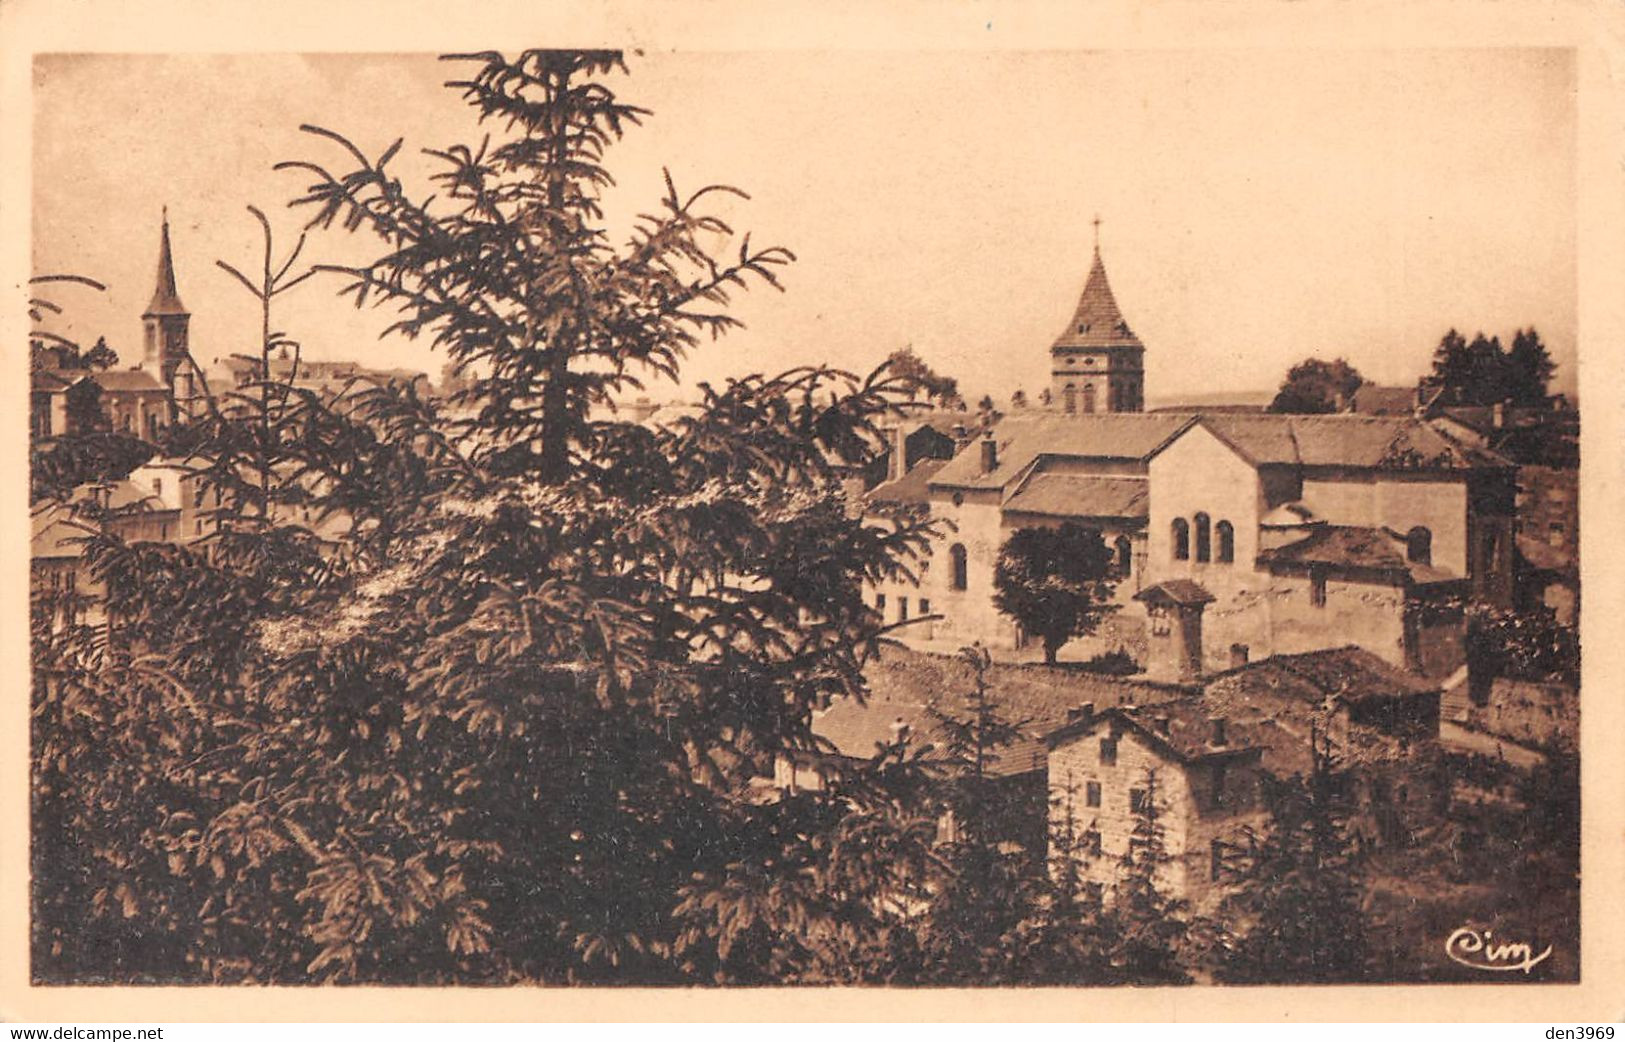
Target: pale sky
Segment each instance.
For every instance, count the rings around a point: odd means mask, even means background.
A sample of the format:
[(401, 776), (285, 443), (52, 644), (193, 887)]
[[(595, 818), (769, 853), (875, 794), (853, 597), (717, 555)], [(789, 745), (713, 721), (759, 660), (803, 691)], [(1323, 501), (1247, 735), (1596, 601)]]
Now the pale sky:
[[(1446, 327), (1510, 336), (1521, 325), (1537, 327), (1559, 363), (1557, 389), (1573, 391), (1576, 327), (1576, 69), (1570, 50), (1448, 51), (750, 52), (629, 54), (630, 75), (612, 83), (622, 99), (654, 110), (607, 158), (620, 184), (606, 203), (616, 229), (658, 202), (663, 164), (683, 190), (722, 180), (752, 193), (725, 213), (738, 230), (797, 252), (782, 293), (757, 288), (736, 301), (747, 327), (695, 353), (684, 383), (816, 362), (865, 371), (906, 343), (972, 393), (1035, 392), (1047, 382), (1048, 348), (1069, 315), (1088, 271), (1095, 213), (1117, 302), (1145, 344), (1149, 396), (1269, 389), (1301, 358), (1344, 356), (1377, 382), (1413, 382)], [(403, 159), (417, 148), (480, 140), (471, 110), (440, 84), (452, 69), (431, 56), (41, 56), (36, 62), (34, 270), (87, 274), (110, 284), (108, 294), (59, 290), (79, 337), (106, 336), (128, 364), (139, 360), (140, 316), (152, 292), (161, 206), (169, 205), (181, 297), (193, 313), (192, 348), (200, 362), (253, 347), (259, 323), (253, 300), (213, 262), (257, 265), (258, 229), (243, 205), (260, 204), (290, 246), (301, 220), (282, 206), (305, 181), (270, 169), (278, 159), (319, 158), (343, 166), (336, 149), (296, 130), (305, 121), (344, 131), (373, 154), (404, 135)], [(440, 371), (426, 345), (376, 338), (386, 316), (356, 310), (315, 279), (283, 299), (277, 325), (304, 341), (309, 356)], [(336, 232), (312, 236), (308, 259), (359, 261), (374, 242)], [(397, 160), (393, 167), (424, 195), (423, 164)], [(688, 394), (667, 384), (650, 388), (656, 399)]]

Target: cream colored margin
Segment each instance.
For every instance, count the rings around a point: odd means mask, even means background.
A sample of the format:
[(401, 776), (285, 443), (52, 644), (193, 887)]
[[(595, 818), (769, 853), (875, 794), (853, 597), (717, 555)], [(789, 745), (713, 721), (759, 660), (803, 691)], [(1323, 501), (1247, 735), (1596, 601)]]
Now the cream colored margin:
[[(1620, 540), (1622, 453), (1620, 363), (1625, 352), (1625, 246), (1621, 70), (1625, 8), (1611, 2), (1385, 3), (994, 3), (618, 3), (575, 7), (539, 0), (516, 2), (262, 0), (0, 0), (0, 148), (5, 173), (0, 205), (0, 264), (13, 302), (0, 317), (0, 351), (9, 377), (0, 382), (7, 510), (0, 511), (5, 599), (0, 700), (0, 1021), (306, 1021), (759, 1020), (1548, 1021), (1619, 1020), (1625, 1009), (1625, 778), (1625, 649)], [(31, 59), (34, 52), (445, 51), (537, 44), (683, 50), (1252, 48), (1573, 47), (1579, 51), (1579, 339), (1584, 408), (1584, 856), (1582, 985), (1292, 988), (951, 991), (889, 990), (614, 991), (519, 989), (396, 989), (30, 988), (27, 973), (27, 583), (25, 315), (20, 305), (29, 267)]]

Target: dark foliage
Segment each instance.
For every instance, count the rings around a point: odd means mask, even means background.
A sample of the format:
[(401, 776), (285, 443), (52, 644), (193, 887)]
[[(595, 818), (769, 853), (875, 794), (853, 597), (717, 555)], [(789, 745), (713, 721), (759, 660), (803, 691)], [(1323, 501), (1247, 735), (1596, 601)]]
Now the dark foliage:
[(1291, 368), (1268, 409), (1275, 413), (1324, 414), (1340, 411), (1366, 381), (1357, 370), (1341, 357), (1330, 362), (1316, 358), (1309, 358)]
[(1046, 662), (1054, 664), (1058, 651), (1070, 638), (1090, 634), (1111, 609), (1108, 603), (1116, 583), (1115, 558), (1098, 531), (1068, 522), (1057, 527), (1020, 529), (1013, 533), (1002, 548), (995, 569), (995, 606), (1041, 640)]
[(1517, 330), (1510, 349), (1504, 349), (1498, 337), (1486, 337), (1481, 331), (1469, 342), (1453, 328), (1447, 332), (1434, 352), (1428, 384), (1443, 393), (1443, 400), (1449, 404), (1483, 406), (1506, 402), (1519, 406), (1539, 406), (1545, 403), (1555, 365), (1536, 331), (1532, 328)]
[(1361, 904), (1364, 890), (1357, 845), (1349, 829), (1355, 779), (1339, 765), (1324, 735), (1311, 734), (1312, 767), (1308, 778), (1265, 779), (1264, 796), (1271, 820), (1252, 856), (1251, 871), (1224, 903), (1222, 912), (1229, 925), (1220, 947), (1216, 975), (1220, 980), (1245, 983), (1289, 982), (1344, 983), (1364, 979), (1370, 970), (1371, 956)]
[[(404, 385), (352, 390), (339, 404), (277, 380), (254, 381), (174, 437), (212, 503), (210, 534), (189, 544), (126, 543), (101, 533), (85, 547), (92, 575), (107, 587), (105, 623), (34, 632), (34, 975), (41, 980), (508, 982), (860, 979), (908, 944), (876, 901), (910, 891), (930, 848), (905, 796), (913, 767), (884, 761), (850, 772), (832, 795), (763, 801), (758, 782), (780, 754), (816, 751), (809, 711), (829, 698), (861, 696), (861, 664), (880, 626), (860, 597), (860, 579), (888, 577), (923, 547), (923, 529), (908, 521), (870, 527), (845, 516), (837, 467), (867, 463), (879, 441), (873, 422), (905, 395), (897, 380), (809, 368), (708, 389), (699, 414), (662, 430), (590, 419), (588, 409), (648, 373), (673, 374), (685, 353), (731, 326), (727, 296), (790, 258), (748, 246), (721, 262), (700, 246), (730, 231), (698, 207), (722, 187), (668, 194), (621, 248), (608, 242), (597, 206), (602, 153), (642, 111), (617, 101), (604, 81), (621, 69), (617, 54), (533, 52), (457, 58), (475, 71), (455, 84), (501, 137), (437, 150), (439, 200), (420, 203), (386, 170), (400, 143), (372, 159), (333, 131), (311, 130), (349, 156), (348, 172), (304, 162), (313, 224), (376, 236), (379, 260), (339, 271), (355, 300), (398, 308), (394, 332), (432, 337), (469, 383), (441, 404)], [(262, 304), (265, 352), (293, 342), (270, 326), (271, 298), (303, 277), (271, 259), (269, 224), (263, 277), (237, 275)]]

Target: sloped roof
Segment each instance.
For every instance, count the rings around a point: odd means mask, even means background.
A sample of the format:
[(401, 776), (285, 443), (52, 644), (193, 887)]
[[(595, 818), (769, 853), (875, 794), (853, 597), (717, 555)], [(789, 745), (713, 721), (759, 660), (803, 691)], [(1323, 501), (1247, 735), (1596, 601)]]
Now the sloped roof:
[(1127, 347), (1143, 349), (1143, 345), (1127, 324), (1110, 288), (1100, 251), (1096, 246), (1091, 268), (1084, 288), (1067, 327), (1053, 344), (1052, 351), (1075, 348), (1096, 348)]
[(72, 369), (42, 368), (30, 370), (31, 391), (49, 393), (60, 393), (91, 376), (90, 370)]
[(1148, 480), (1136, 477), (1087, 475), (1039, 471), (1029, 475), (1004, 503), (1004, 511), (1055, 517), (1147, 518), (1148, 514)]
[(94, 374), (95, 381), (106, 391), (123, 392), (166, 392), (164, 385), (149, 372), (139, 369), (129, 370), (109, 370)]
[(1421, 696), (1440, 692), (1440, 684), (1395, 666), (1370, 651), (1355, 645), (1296, 654), (1276, 655), (1217, 674), (1207, 685), (1211, 689), (1221, 684), (1235, 690), (1289, 697), (1318, 704), (1330, 699), (1356, 704), (1374, 699)]
[(1213, 602), (1216, 598), (1200, 584), (1192, 580), (1179, 578), (1164, 581), (1144, 589), (1134, 595), (1135, 600), (1149, 601), (1163, 599), (1180, 604), (1205, 604)]
[(1340, 414), (1329, 415), (1247, 414), (1203, 414), (1198, 422), (1256, 466), (1273, 464), (1414, 470), (1463, 470), (1481, 466), (1506, 466), (1506, 462), (1493, 454), (1451, 439), (1429, 423), (1411, 417)]
[(1110, 710), (1106, 715), (1108, 719), (1119, 719), (1129, 724), (1179, 761), (1187, 763), (1208, 759), (1248, 755), (1261, 748), (1261, 744), (1250, 728), (1231, 725), (1227, 719), (1223, 744), (1218, 744), (1213, 709), (1198, 696), (1151, 705), (1138, 705)]
[[(893, 742), (893, 725), (899, 721), (909, 726), (910, 742), (940, 746), (942, 738), (927, 708), (934, 698), (945, 712), (960, 713), (959, 695), (972, 689), (973, 672), (961, 658), (888, 647), (864, 669), (870, 695), (862, 702), (845, 699), (814, 715), (813, 732), (831, 743), (839, 754), (864, 760), (875, 755), (878, 746)], [(993, 663), (987, 679), (997, 698), (1002, 716), (1011, 721), (1026, 720), (1023, 739), (999, 751), (992, 773), (1006, 775), (1042, 769), (1047, 758), (1044, 736), (1066, 722), (1068, 711), (1089, 704), (1105, 709), (1119, 704), (1159, 702), (1189, 694), (1189, 688), (1058, 667)]]
[(1357, 413), (1369, 415), (1384, 415), (1407, 416), (1412, 415), (1417, 407), (1415, 387), (1366, 384), (1357, 389), (1353, 397), (1353, 407)]
[(72, 509), (64, 504), (52, 504), (31, 515), (31, 558), (76, 558), (83, 555), (82, 541), (86, 535), (85, 530), (71, 523)]
[(898, 479), (878, 485), (867, 494), (870, 501), (912, 504), (924, 504), (929, 502), (929, 480), (950, 461), (937, 459), (924, 459)]
[(1001, 489), (1040, 456), (1126, 460), (1143, 460), (1172, 438), (1192, 417), (1180, 414), (1114, 413), (1079, 415), (1036, 413), (1003, 417), (991, 432), (999, 454), (996, 468), (990, 473), (981, 472), (981, 453), (975, 445), (959, 453), (931, 482), (932, 487)]
[(1418, 583), (1454, 581), (1462, 577), (1435, 565), (1408, 561), (1406, 540), (1397, 533), (1378, 527), (1322, 524), (1314, 526), (1304, 538), (1277, 548), (1261, 550), (1258, 555), (1259, 562), (1304, 565), (1322, 565), (1340, 568), (1402, 572)]

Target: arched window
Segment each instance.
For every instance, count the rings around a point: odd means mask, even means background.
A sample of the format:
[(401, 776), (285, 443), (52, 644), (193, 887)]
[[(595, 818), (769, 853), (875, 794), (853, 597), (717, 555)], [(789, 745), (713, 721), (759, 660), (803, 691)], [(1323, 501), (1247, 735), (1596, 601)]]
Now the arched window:
[(1128, 536), (1122, 534), (1116, 538), (1114, 545), (1116, 558), (1116, 568), (1119, 575), (1128, 576), (1131, 570), (1132, 552), (1132, 543)]
[(1407, 560), (1413, 563), (1431, 564), (1431, 532), (1427, 527), (1417, 526), (1410, 529), (1406, 536), (1407, 552)]
[(1077, 406), (1076, 395), (1076, 391), (1074, 385), (1068, 384), (1063, 388), (1063, 406), (1065, 414), (1075, 414)]
[(1199, 512), (1194, 518), (1195, 530), (1195, 559), (1199, 562), (1208, 562), (1211, 558), (1211, 530), (1209, 514)]
[(1234, 532), (1232, 523), (1222, 520), (1214, 527), (1217, 539), (1217, 561), (1224, 563), (1232, 563), (1234, 559)]
[(1090, 384), (1086, 384), (1083, 389), (1083, 412), (1090, 415), (1096, 411), (1096, 394), (1094, 385)]
[(951, 587), (956, 590), (963, 590), (967, 588), (967, 553), (965, 547), (961, 544), (955, 544), (950, 548), (951, 566)]
[(1183, 518), (1175, 518), (1171, 523), (1172, 546), (1174, 559), (1181, 560), (1190, 559), (1190, 536), (1188, 522)]

